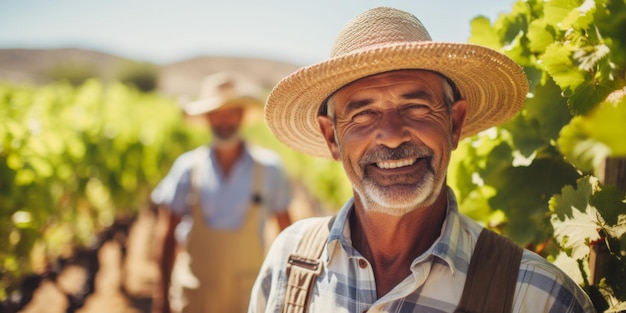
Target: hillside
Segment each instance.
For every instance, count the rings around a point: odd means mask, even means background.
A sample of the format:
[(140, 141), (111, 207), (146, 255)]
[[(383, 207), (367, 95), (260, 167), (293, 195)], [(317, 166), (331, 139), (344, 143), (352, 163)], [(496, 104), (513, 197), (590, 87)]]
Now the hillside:
[[(50, 82), (50, 73), (59, 67), (79, 65), (94, 73), (94, 75), (106, 81), (114, 79), (116, 74), (123, 62), (133, 60), (123, 57), (95, 51), (70, 48), (63, 49), (0, 49), (0, 81), (8, 81), (20, 84), (44, 84)], [(165, 93), (175, 95), (187, 94), (192, 95), (198, 90), (200, 80), (206, 75), (211, 73), (229, 69), (248, 74), (261, 85), (269, 89), (280, 80), (299, 67), (295, 65), (273, 60), (246, 58), (204, 56), (162, 65), (156, 65), (159, 70), (159, 89)]]

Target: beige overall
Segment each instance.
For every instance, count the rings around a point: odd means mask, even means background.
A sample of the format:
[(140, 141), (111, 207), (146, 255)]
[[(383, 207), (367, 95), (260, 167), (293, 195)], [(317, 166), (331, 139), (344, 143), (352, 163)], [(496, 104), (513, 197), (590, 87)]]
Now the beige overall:
[[(264, 220), (265, 215), (261, 204), (255, 204), (252, 200), (242, 227), (236, 230), (217, 230), (206, 227), (198, 200), (192, 208), (193, 225), (188, 235), (186, 244), (176, 261), (178, 270), (186, 264), (188, 272), (181, 275), (174, 274), (172, 278), (172, 286), (178, 286), (179, 290), (172, 290), (174, 297), (177, 292), (182, 298), (182, 302), (171, 301), (174, 309), (177, 305), (185, 313), (228, 312), (246, 312), (252, 287), (264, 258), (264, 249), (262, 243), (262, 237), (259, 232), (260, 222)], [(253, 195), (260, 195), (262, 177), (262, 166), (254, 161), (253, 186)]]

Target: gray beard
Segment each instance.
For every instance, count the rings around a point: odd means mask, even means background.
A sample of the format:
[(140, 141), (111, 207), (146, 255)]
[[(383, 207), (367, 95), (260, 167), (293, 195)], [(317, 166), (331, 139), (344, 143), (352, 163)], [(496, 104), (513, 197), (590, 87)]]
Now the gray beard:
[(231, 136), (224, 138), (218, 136), (214, 136), (213, 139), (212, 145), (217, 148), (224, 148), (226, 149), (235, 147), (238, 144), (242, 141), (242, 139), (239, 133), (235, 131)]
[[(443, 180), (437, 183), (435, 171), (429, 165), (429, 169), (414, 190), (394, 190), (393, 187), (382, 187), (368, 177), (364, 177), (362, 183), (361, 188), (353, 188), (359, 196), (366, 211), (385, 213), (394, 216), (403, 216), (420, 207), (425, 207), (431, 205), (438, 196)], [(411, 157), (426, 157), (430, 160), (433, 153), (430, 149), (410, 143), (406, 143), (396, 149), (382, 148), (378, 148), (370, 151), (364, 155), (360, 161), (360, 165), (364, 166), (369, 163), (373, 163), (379, 160), (392, 159), (399, 159)]]
[(441, 183), (437, 184), (434, 180), (434, 173), (430, 172), (424, 178), (423, 182), (413, 192), (401, 194), (386, 191), (375, 183), (370, 180), (365, 180), (363, 186), (363, 190), (356, 190), (360, 197), (365, 210), (371, 212), (378, 212), (400, 217), (409, 213), (420, 207), (425, 207), (431, 205), (438, 196)]

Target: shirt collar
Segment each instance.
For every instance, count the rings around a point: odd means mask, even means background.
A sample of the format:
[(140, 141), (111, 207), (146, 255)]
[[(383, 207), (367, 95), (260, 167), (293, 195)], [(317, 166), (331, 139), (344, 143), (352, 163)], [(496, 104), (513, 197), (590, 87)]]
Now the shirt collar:
[[(463, 225), (454, 192), (449, 188), (447, 188), (447, 213), (439, 237), (428, 250), (414, 260), (412, 267), (424, 260), (428, 259), (432, 256), (439, 258), (449, 266), (453, 274), (458, 270), (466, 271), (470, 256), (468, 252), (463, 249), (467, 234), (463, 229)], [(349, 217), (353, 209), (354, 199), (352, 198), (346, 202), (338, 213), (336, 218), (330, 230), (329, 238), (326, 249), (327, 263), (332, 259), (333, 253), (339, 244), (349, 257), (354, 257), (359, 255), (352, 245), (349, 221)]]

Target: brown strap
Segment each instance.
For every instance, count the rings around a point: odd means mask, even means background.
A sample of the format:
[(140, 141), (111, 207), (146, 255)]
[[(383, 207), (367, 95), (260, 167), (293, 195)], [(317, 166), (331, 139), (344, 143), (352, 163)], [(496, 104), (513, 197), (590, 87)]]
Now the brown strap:
[(487, 229), (483, 229), (478, 238), (470, 263), (462, 296), (456, 313), (505, 313), (512, 312), (514, 295), (523, 249), (507, 238)]
[(320, 258), (327, 240), (334, 217), (330, 217), (321, 218), (304, 232), (303, 237), (298, 246), (295, 253), (290, 254), (288, 260), (287, 269), (288, 283), (282, 312), (287, 313), (303, 313), (307, 311), (310, 301), (312, 288), (316, 278), (322, 273), (322, 263)]

